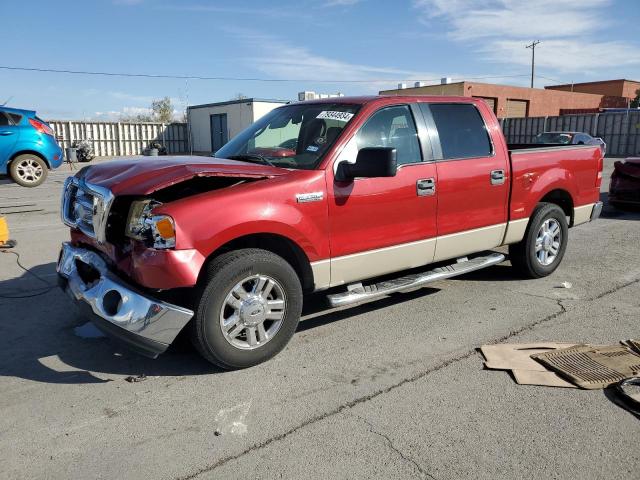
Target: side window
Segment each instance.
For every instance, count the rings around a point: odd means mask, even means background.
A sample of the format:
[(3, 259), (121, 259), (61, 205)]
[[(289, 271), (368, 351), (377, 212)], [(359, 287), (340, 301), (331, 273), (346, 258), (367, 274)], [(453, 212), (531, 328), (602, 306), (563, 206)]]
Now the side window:
[(416, 127), (410, 110), (407, 105), (384, 108), (373, 114), (361, 128), (356, 135), (357, 150), (367, 147), (395, 147), (397, 152), (397, 164), (400, 165), (421, 162), (422, 160)]
[(486, 157), (492, 155), (492, 147), (487, 129), (481, 115), (474, 105), (468, 104), (428, 104), (437, 129), (442, 151), (443, 159), (457, 159), (481, 157)]
[(8, 119), (3, 112), (0, 112), (0, 126), (6, 126), (10, 125)]
[(23, 117), (21, 115), (10, 113), (6, 114), (9, 116), (10, 121), (12, 121), (14, 125), (19, 125), (22, 120)]

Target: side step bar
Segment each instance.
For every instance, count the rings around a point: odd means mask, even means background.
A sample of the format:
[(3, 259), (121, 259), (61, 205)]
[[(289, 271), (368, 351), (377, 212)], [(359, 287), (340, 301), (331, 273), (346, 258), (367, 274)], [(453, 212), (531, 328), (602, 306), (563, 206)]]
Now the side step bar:
[(457, 263), (441, 267), (428, 271), (409, 275), (364, 286), (360, 283), (349, 285), (346, 292), (327, 295), (331, 307), (337, 307), (374, 299), (393, 293), (422, 286), (426, 284), (464, 274), (503, 262), (507, 258), (501, 253), (492, 253), (485, 256), (477, 257), (470, 260), (459, 259)]

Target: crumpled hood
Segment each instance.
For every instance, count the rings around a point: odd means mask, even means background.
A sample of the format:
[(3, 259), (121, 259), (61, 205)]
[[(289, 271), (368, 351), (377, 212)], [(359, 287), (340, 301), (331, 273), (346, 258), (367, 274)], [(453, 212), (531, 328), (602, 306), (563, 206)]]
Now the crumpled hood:
[(145, 195), (195, 177), (208, 177), (213, 176), (247, 178), (269, 178), (287, 174), (288, 170), (270, 166), (210, 157), (186, 156), (165, 156), (161, 157), (148, 157), (137, 159), (112, 161), (87, 167), (80, 171), (78, 176), (82, 177), (89, 183), (109, 188), (114, 195)]
[(625, 158), (624, 162), (620, 161), (616, 161), (614, 164), (614, 168), (616, 173), (622, 175), (633, 178), (640, 179), (640, 158), (635, 157)]

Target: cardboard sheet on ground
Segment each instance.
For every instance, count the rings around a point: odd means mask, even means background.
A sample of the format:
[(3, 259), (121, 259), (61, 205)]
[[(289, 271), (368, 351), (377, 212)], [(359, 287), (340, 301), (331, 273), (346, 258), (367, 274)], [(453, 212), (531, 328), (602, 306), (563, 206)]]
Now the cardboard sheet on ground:
[(555, 373), (548, 370), (540, 363), (532, 359), (530, 355), (571, 347), (576, 343), (541, 342), (542, 343), (485, 345), (481, 347), (481, 351), (485, 358), (485, 365), (487, 369), (506, 370), (511, 370), (516, 382), (523, 385), (536, 385), (569, 388), (578, 388), (560, 377)]

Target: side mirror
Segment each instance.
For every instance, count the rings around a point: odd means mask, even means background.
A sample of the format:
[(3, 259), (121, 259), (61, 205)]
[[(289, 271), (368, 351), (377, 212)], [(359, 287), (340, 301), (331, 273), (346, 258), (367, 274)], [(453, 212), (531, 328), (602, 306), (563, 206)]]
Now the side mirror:
[(363, 178), (392, 177), (396, 176), (397, 166), (397, 153), (395, 148), (385, 147), (371, 147), (360, 149), (356, 158), (356, 162), (352, 164), (348, 162), (341, 162), (338, 166), (335, 177), (335, 181), (348, 181), (358, 177)]

